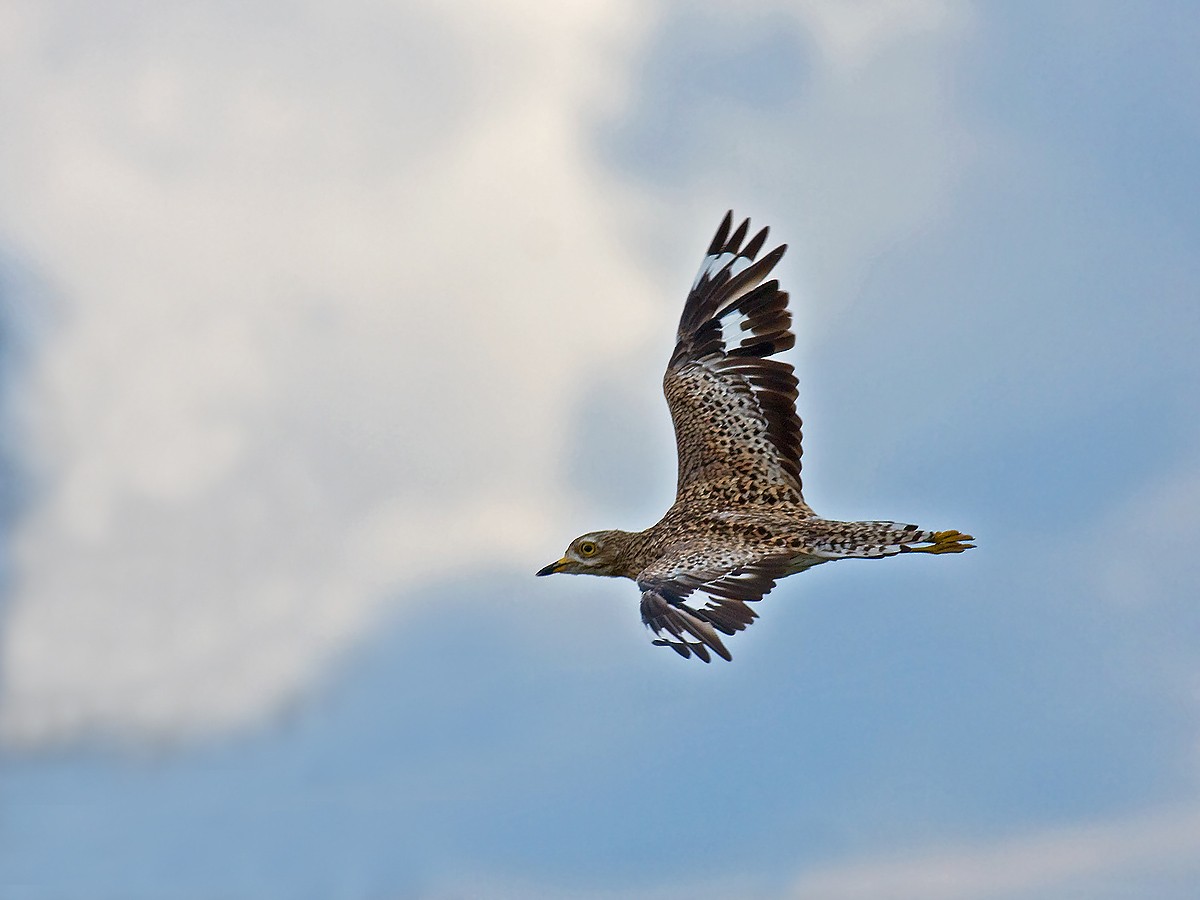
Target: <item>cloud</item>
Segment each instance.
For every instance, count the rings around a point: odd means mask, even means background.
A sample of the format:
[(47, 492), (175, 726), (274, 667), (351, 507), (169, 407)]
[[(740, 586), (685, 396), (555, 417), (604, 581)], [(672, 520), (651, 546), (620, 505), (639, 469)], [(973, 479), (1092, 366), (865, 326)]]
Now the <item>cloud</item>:
[[(538, 17), (516, 8), (504, 13), (356, 8), (280, 24), (263, 8), (123, 10), (125, 24), (75, 19), (68, 6), (28, 6), (23, 81), (35, 89), (5, 99), (24, 141), (8, 145), (5, 234), (60, 289), (66, 312), (19, 387), (32, 414), (24, 456), (36, 465), (35, 499), (12, 538), (15, 584), (4, 632), (2, 730), (10, 742), (47, 740), (95, 727), (174, 732), (243, 722), (290, 694), (361, 630), (396, 587), (447, 566), (539, 557), (556, 508), (540, 496), (561, 442), (559, 408), (567, 407), (578, 359), (597, 359), (640, 328), (650, 296), (605, 229), (614, 195), (584, 161), (572, 110), (594, 98), (599, 60), (588, 37), (605, 24), (598, 8)], [(605, 308), (605, 327), (575, 328), (580, 308)], [(552, 85), (531, 84), (539, 57), (557, 68)], [(69, 64), (49, 65), (40, 51), (70, 47)]]
[[(9, 39), (0, 96), (13, 139), (0, 148), (1, 233), (10, 250), (42, 273), (62, 299), (62, 317), (16, 385), (29, 415), (20, 455), (32, 469), (31, 501), (10, 536), (13, 582), (0, 649), (0, 736), (27, 746), (98, 731), (137, 735), (187, 735), (250, 722), (304, 688), (389, 605), (424, 602), (404, 588), (447, 569), (538, 565), (574, 531), (563, 457), (577, 423), (567, 415), (598, 370), (628, 364), (630, 347), (665, 347), (674, 308), (660, 301), (660, 287), (680, 283), (680, 272), (647, 266), (620, 225), (639, 216), (640, 188), (595, 162), (592, 130), (638, 97), (634, 55), (643, 51), (654, 23), (623, 3), (306, 7), (297, 18), (274, 5), (105, 9), (33, 2), (8, 6)], [(921, 16), (847, 15), (831, 2), (791, 12), (820, 49), (822, 87), (813, 104), (826, 117), (850, 95), (846, 78), (914, 31), (957, 33), (946, 4), (912, 3)], [(931, 193), (918, 187), (893, 198), (900, 222), (920, 218)], [(673, 223), (692, 258), (712, 226)], [(739, 190), (735, 181), (694, 201), (718, 212)], [(763, 163), (784, 168), (782, 144)], [(945, 123), (938, 111), (914, 131)]]
[[(957, 846), (898, 859), (849, 863), (806, 874), (793, 884), (790, 895), (798, 900), (873, 900), (993, 900), (1020, 897), (1102, 896), (1099, 879), (1110, 885), (1119, 878), (1138, 878), (1133, 883), (1144, 886), (1168, 881), (1170, 871), (1193, 871), (1200, 848), (1200, 812), (1185, 808), (1096, 824), (1056, 828), (989, 844)], [(1135, 892), (1139, 895), (1180, 896), (1160, 886), (1157, 890)]]

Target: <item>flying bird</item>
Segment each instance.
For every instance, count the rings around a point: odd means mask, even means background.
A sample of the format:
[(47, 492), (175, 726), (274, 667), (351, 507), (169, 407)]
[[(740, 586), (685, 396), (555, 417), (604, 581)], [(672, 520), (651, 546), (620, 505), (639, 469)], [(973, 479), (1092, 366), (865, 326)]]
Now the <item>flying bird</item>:
[(709, 663), (712, 654), (731, 660), (722, 638), (745, 629), (758, 616), (750, 604), (763, 598), (780, 579), (832, 560), (884, 558), (907, 552), (958, 553), (974, 547), (973, 537), (955, 530), (931, 531), (892, 521), (837, 522), (817, 516), (803, 498), (801, 476), (801, 421), (796, 413), (797, 383), (792, 365), (771, 357), (795, 345), (787, 299), (777, 279), (765, 280), (788, 249), (783, 244), (757, 259), (770, 231), (765, 227), (747, 241), (749, 218), (734, 230), (731, 211), (719, 226), (686, 299), (663, 384), (674, 425), (679, 460), (676, 501), (657, 524), (641, 532), (593, 531), (573, 540), (562, 558), (537, 572), (539, 576), (561, 573), (627, 577), (641, 589), (641, 619), (654, 635), (653, 643)]

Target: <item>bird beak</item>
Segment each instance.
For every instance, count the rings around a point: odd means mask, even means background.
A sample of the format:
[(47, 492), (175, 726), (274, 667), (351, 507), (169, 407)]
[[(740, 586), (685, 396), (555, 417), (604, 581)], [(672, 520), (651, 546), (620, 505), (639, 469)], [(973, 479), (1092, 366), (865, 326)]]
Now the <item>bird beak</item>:
[(565, 557), (543, 568), (536, 573), (537, 576), (544, 576), (562, 572), (570, 561)]

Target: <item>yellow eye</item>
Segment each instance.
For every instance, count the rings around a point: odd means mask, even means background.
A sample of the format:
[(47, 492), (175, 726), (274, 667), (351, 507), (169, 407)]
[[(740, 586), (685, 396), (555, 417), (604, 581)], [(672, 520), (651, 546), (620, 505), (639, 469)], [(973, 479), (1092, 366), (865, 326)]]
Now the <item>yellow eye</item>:
[(595, 554), (597, 549), (596, 544), (590, 541), (584, 541), (579, 546), (579, 552), (581, 556), (589, 557)]

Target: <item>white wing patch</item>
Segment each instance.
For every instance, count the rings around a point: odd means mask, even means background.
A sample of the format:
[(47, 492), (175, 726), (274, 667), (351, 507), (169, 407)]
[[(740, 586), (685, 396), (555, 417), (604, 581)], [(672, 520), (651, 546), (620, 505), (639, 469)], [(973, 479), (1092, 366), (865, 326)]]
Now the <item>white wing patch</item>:
[(751, 345), (759, 340), (747, 324), (751, 317), (735, 305), (731, 305), (716, 318), (721, 330), (721, 339), (726, 352)]
[(753, 260), (738, 253), (726, 252), (717, 254), (712, 254), (705, 257), (690, 289), (695, 290), (706, 275), (711, 280), (727, 266), (731, 279), (752, 264)]

